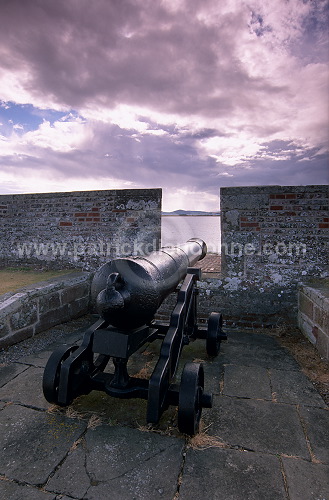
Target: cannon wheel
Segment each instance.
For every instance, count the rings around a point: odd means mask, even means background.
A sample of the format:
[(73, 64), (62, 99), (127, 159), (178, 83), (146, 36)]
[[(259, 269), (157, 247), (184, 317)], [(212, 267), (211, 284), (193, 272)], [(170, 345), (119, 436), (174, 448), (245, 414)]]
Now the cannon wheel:
[(60, 375), (61, 368), (63, 363), (79, 346), (63, 346), (53, 352), (48, 361), (45, 368), (43, 378), (43, 392), (45, 397), (48, 402), (54, 404), (58, 404), (58, 394)]
[(206, 350), (208, 355), (213, 357), (218, 355), (220, 348), (222, 328), (223, 319), (221, 313), (212, 312), (209, 317), (208, 322), (206, 342)]
[(186, 363), (182, 372), (181, 381), (179, 392), (178, 417), (178, 425), (179, 431), (192, 436), (198, 432), (202, 409), (201, 401), (204, 387), (204, 372), (202, 364), (198, 363)]

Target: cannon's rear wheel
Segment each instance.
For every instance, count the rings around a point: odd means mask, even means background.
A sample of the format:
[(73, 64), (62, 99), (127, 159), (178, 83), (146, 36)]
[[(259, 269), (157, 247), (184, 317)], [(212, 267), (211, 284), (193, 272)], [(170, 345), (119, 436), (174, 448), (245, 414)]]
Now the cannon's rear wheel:
[(178, 419), (178, 427), (180, 432), (190, 435), (194, 435), (198, 432), (202, 409), (202, 404), (201, 404), (204, 386), (204, 370), (202, 364), (198, 363), (186, 363), (182, 372), (181, 381), (179, 392)]
[(79, 346), (63, 346), (53, 352), (48, 361), (45, 368), (43, 378), (43, 392), (46, 399), (49, 403), (55, 404), (59, 405), (58, 398), (58, 394), (60, 375), (61, 368), (63, 363)]
[(206, 350), (208, 355), (213, 357), (218, 355), (220, 348), (223, 321), (222, 314), (214, 312), (212, 312), (209, 317), (208, 322), (206, 342)]

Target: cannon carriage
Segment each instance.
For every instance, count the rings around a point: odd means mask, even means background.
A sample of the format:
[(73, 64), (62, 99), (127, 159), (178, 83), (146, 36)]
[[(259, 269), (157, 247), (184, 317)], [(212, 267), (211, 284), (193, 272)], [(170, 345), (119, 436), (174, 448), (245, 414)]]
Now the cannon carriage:
[[(178, 406), (178, 427), (181, 432), (192, 435), (198, 432), (202, 408), (212, 408), (212, 395), (204, 392), (204, 372), (202, 363), (185, 363), (179, 385), (174, 382), (182, 348), (192, 340), (199, 338), (205, 339), (207, 355), (214, 356), (218, 354), (221, 341), (227, 338), (222, 329), (222, 315), (214, 312), (210, 314), (207, 326), (199, 326), (197, 322), (197, 282), (201, 277), (201, 270), (192, 266), (206, 255), (206, 244), (198, 238), (193, 238), (181, 246), (165, 247), (145, 257), (131, 257), (115, 259), (103, 265), (96, 271), (91, 287), (92, 299), (100, 318), (85, 332), (81, 345), (64, 346), (53, 352), (46, 365), (43, 378), (43, 392), (48, 402), (61, 406), (68, 406), (77, 397), (95, 390), (102, 391), (113, 397), (124, 398), (142, 398), (147, 400), (147, 423), (157, 424), (163, 412), (171, 405)], [(129, 376), (127, 368), (129, 357), (145, 344), (158, 339), (162, 340), (158, 361), (149, 380)], [(177, 300), (168, 324), (155, 320), (156, 312), (165, 298), (172, 292), (177, 292)], [(113, 373), (103, 372), (111, 358), (115, 367)]]

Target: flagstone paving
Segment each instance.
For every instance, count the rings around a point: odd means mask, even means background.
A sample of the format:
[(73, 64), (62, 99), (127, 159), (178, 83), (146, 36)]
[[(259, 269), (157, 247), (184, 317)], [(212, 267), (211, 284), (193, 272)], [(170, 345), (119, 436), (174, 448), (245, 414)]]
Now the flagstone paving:
[[(218, 358), (207, 358), (203, 341), (197, 340), (184, 348), (180, 365), (188, 361), (202, 361), (205, 369), (205, 388), (214, 393), (213, 408), (203, 410), (200, 433), (193, 438), (180, 434), (177, 427), (177, 410), (172, 406), (165, 412), (157, 426), (146, 426), (146, 402), (142, 400), (120, 400), (96, 391), (80, 397), (67, 408), (60, 408), (48, 403), (42, 394), (42, 379), (44, 367), (52, 351), (64, 343), (70, 345), (82, 338), (82, 332), (93, 319), (86, 317), (62, 326), (63, 332), (57, 337), (59, 326), (47, 333), (42, 342), (37, 338), (19, 346), (13, 346), (0, 354), (0, 500), (109, 500), (141, 500), (145, 499), (182, 500), (224, 499), (229, 500), (329, 500), (329, 410), (324, 401), (291, 354), (269, 335), (236, 330), (228, 333), (228, 341), (222, 343)], [(158, 348), (157, 343), (144, 347), (130, 359), (129, 368), (134, 373), (144, 369), (147, 375), (155, 363)]]

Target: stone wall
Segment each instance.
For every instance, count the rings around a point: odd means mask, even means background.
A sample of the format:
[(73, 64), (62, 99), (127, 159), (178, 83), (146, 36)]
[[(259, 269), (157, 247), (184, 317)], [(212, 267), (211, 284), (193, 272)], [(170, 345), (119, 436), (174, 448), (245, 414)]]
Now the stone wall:
[(0, 264), (41, 264), (44, 268), (76, 267), (92, 269), (107, 261), (112, 257), (135, 254), (149, 253), (159, 247), (161, 226), (161, 189), (130, 189), (126, 190), (111, 190), (32, 194), (0, 195)]
[(253, 282), (256, 280), (261, 283), (288, 283), (293, 277), (321, 275), (327, 270), (329, 218), (328, 207), (328, 186), (258, 186), (260, 187), (221, 188), (222, 258), (222, 269), (229, 277), (240, 276)]
[(267, 326), (280, 322), (297, 323), (297, 283), (311, 277), (328, 277), (328, 245), (329, 237), (328, 186), (319, 186), (278, 186), (232, 187), (221, 189), (221, 218), (222, 232), (221, 250), (222, 256), (222, 278), (208, 287), (208, 294), (222, 304), (222, 309), (235, 325), (246, 322)]
[(329, 282), (326, 283), (314, 283), (309, 285), (301, 284), (299, 286), (298, 297), (298, 325), (301, 330), (315, 346), (321, 355), (329, 361)]
[(5, 294), (0, 297), (0, 349), (4, 348), (33, 336), (56, 325), (63, 323), (87, 313), (90, 308), (90, 285), (93, 273), (81, 272), (75, 272), (46, 281), (25, 287), (18, 291)]

